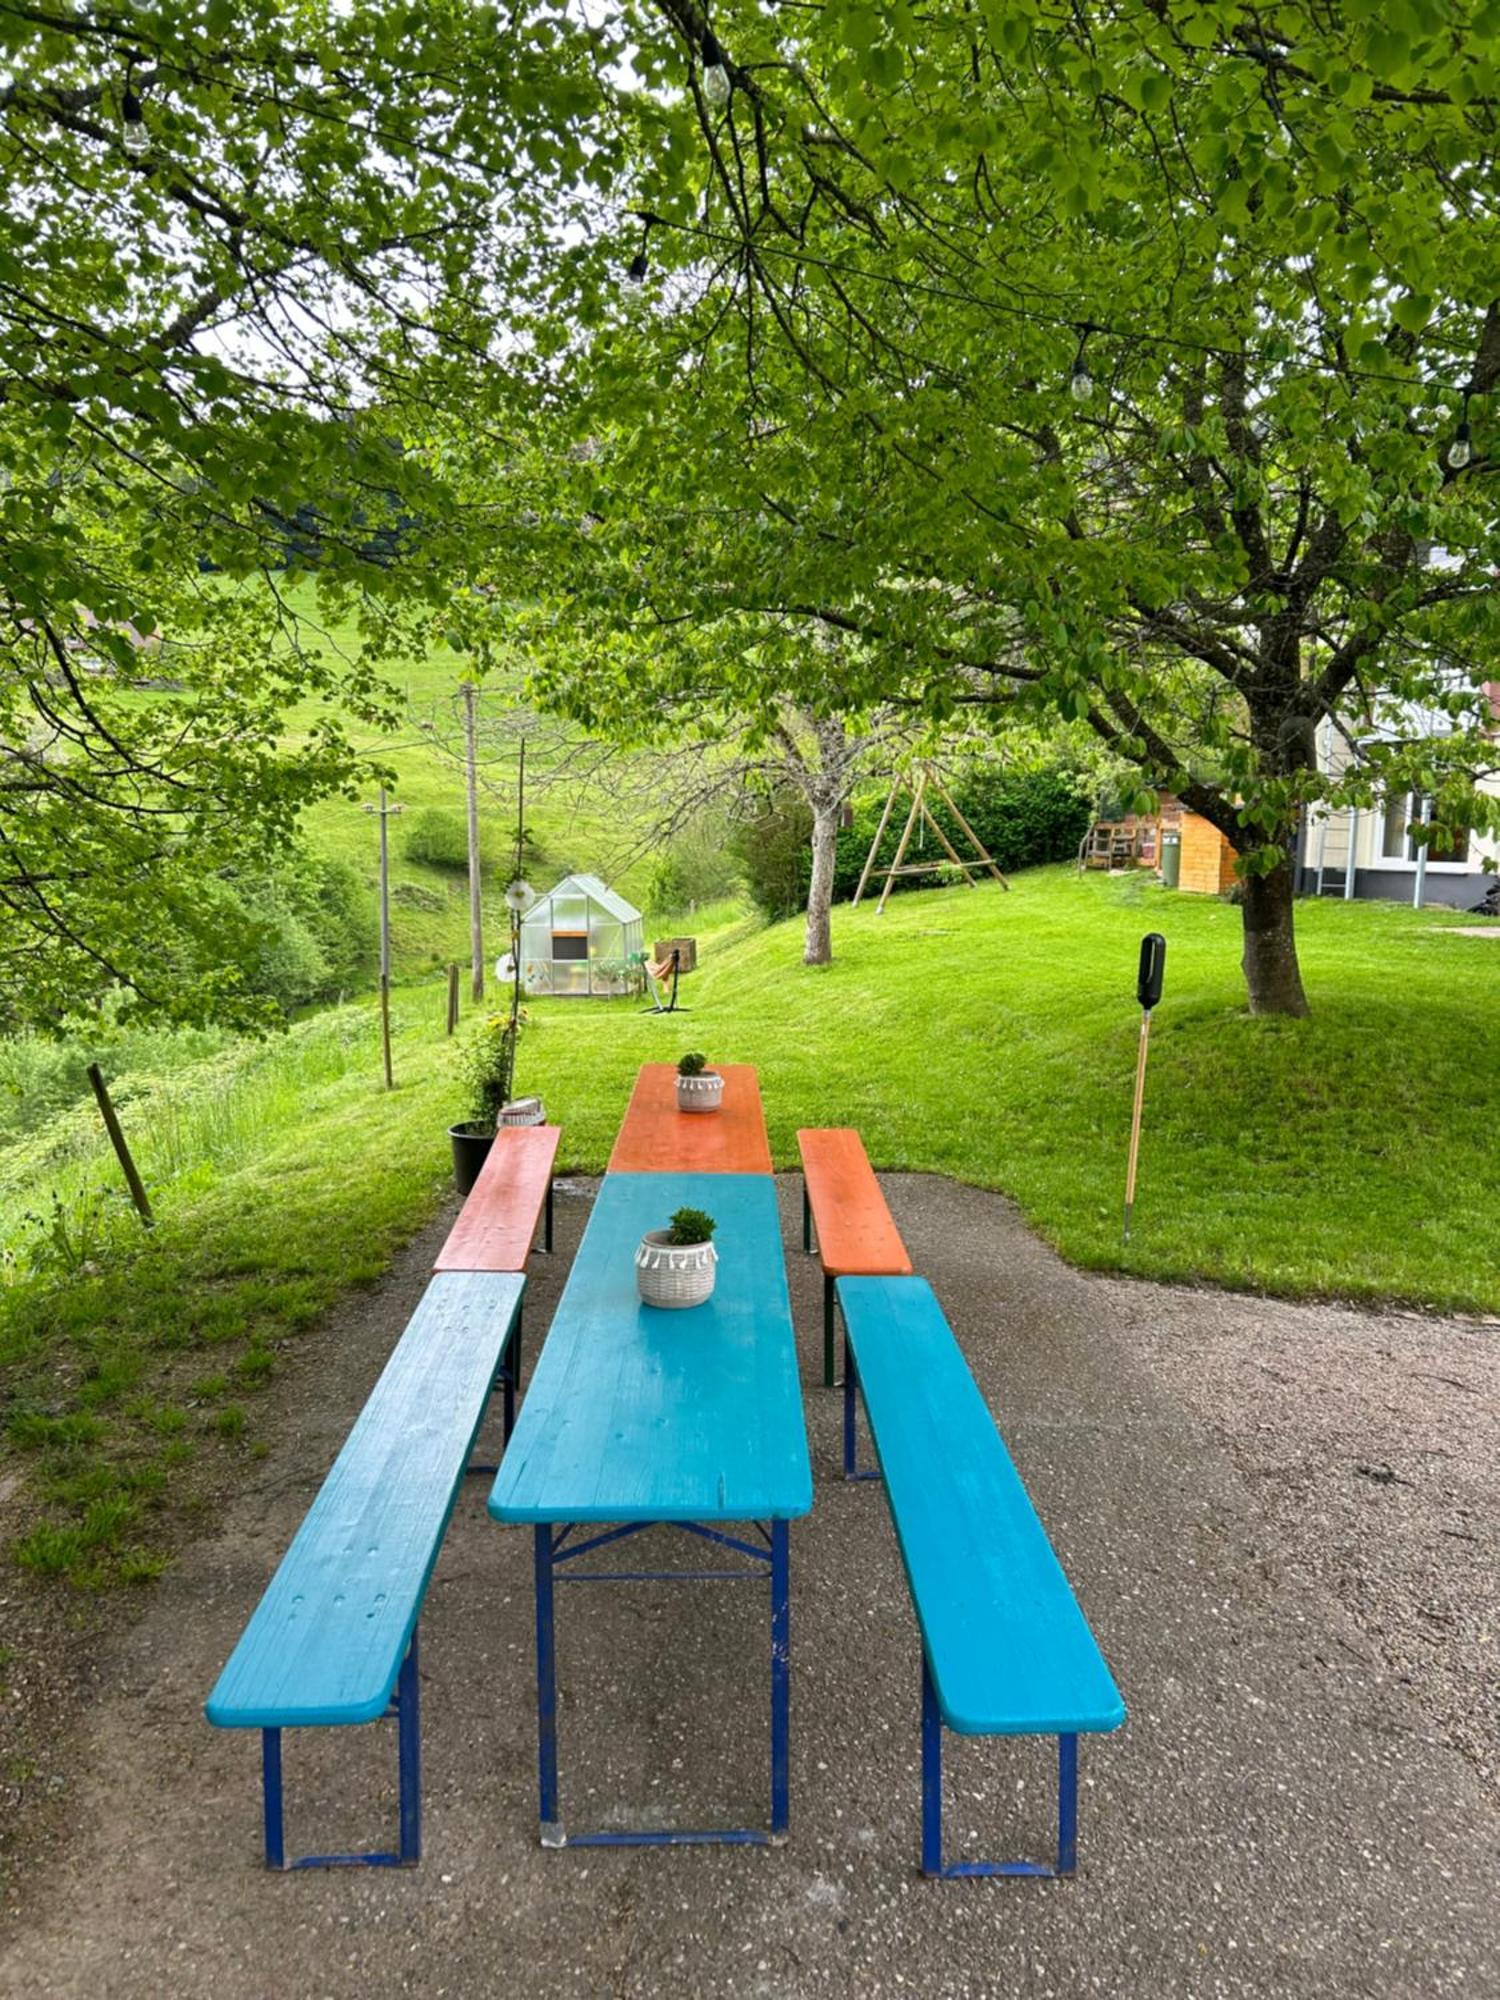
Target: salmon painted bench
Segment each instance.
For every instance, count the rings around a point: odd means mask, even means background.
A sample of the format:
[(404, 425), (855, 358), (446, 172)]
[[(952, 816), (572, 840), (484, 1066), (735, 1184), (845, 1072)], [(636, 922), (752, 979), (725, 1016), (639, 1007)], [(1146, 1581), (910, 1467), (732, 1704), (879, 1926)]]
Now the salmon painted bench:
[(836, 1279), (849, 1275), (909, 1275), (913, 1268), (857, 1132), (851, 1128), (799, 1129), (797, 1136), (804, 1173), (803, 1229), (804, 1249), (811, 1254), (815, 1243), (824, 1274), (824, 1386), (834, 1384), (834, 1316)]
[[(425, 1593), (493, 1386), (518, 1322), (525, 1277), (517, 1273), (446, 1273), (433, 1278), (213, 1690), (205, 1711), (215, 1726), (261, 1730), (265, 1854), (269, 1868), (349, 1865), (410, 1866), (420, 1859), (420, 1753), (417, 1625)], [(360, 1725), (385, 1716), (398, 1723), (399, 1843), (396, 1851), (320, 1854), (285, 1860), (281, 1731), (293, 1727)]]
[[(845, 1475), (855, 1478), (855, 1394), (861, 1392), (922, 1638), (922, 1868), (927, 1876), (1070, 1876), (1077, 1864), (1077, 1735), (1117, 1730), (1126, 1714), (1118, 1690), (931, 1287), (919, 1277), (845, 1277), (837, 1283), (845, 1333)], [(942, 1862), (942, 1735), (945, 1727), (961, 1735), (1057, 1735), (1060, 1748), (1057, 1862)]]
[[(553, 1249), (553, 1181), (560, 1126), (499, 1127), (484, 1165), (434, 1264), (434, 1272), (524, 1272), (541, 1222), (544, 1250)], [(512, 1432), (522, 1363), (522, 1329), (519, 1311), (500, 1383), (504, 1393), (504, 1435), (507, 1440)], [(494, 1472), (494, 1465), (471, 1467), (472, 1472)]]

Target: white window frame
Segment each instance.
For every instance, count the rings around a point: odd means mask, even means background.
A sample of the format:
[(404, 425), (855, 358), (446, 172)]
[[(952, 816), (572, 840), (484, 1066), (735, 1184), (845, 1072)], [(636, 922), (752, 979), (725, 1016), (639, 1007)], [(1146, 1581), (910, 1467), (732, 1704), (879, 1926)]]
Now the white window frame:
[[(1383, 851), (1385, 799), (1369, 813), (1371, 857), (1365, 865), (1373, 869), (1415, 873), (1418, 866), (1417, 858), (1398, 858), (1387, 856)], [(1476, 872), (1482, 865), (1473, 859), (1475, 832), (1471, 827), (1468, 833), (1468, 852), (1463, 860), (1440, 860), (1429, 857), (1425, 865), (1427, 872), (1460, 875)], [(1417, 793), (1414, 788), (1405, 793), (1408, 825), (1425, 817), (1424, 812), (1414, 809), (1418, 803), (1425, 806), (1430, 804), (1429, 795)], [(1405, 846), (1413, 846), (1413, 838), (1409, 830), (1405, 836)]]

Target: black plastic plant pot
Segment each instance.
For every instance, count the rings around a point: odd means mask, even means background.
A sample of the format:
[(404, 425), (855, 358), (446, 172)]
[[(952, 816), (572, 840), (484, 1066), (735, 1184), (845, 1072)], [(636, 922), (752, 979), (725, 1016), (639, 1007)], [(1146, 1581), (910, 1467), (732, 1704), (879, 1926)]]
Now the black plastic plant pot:
[(494, 1138), (494, 1128), (472, 1123), (463, 1123), (449, 1128), (453, 1157), (456, 1188), (460, 1196), (467, 1196), (475, 1184), (489, 1154)]

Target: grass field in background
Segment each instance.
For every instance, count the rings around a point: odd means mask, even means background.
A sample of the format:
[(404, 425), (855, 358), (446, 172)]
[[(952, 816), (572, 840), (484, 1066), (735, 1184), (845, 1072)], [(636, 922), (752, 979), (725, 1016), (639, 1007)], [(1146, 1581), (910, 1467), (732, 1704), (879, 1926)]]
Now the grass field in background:
[[(878, 1167), (946, 1173), (1011, 1194), (1040, 1231), (1076, 1264), (1155, 1277), (1500, 1312), (1500, 1263), (1493, 1250), (1500, 1098), (1500, 942), (1445, 935), (1452, 917), (1376, 903), (1302, 903), (1297, 914), (1311, 1020), (1253, 1020), (1245, 1013), (1237, 910), (1135, 881), (1046, 868), (997, 886), (922, 893), (835, 914), (835, 964), (803, 968), (800, 923), (706, 934), (703, 968), (683, 984), (691, 1014), (648, 1016), (635, 1001), (536, 1002), (522, 1046), (517, 1088), (543, 1094), (569, 1170), (602, 1168), (640, 1063), (693, 1049), (758, 1066), (777, 1166), (794, 1167), (799, 1124), (855, 1124)], [(125, 1094), (160, 1221), (148, 1239), (116, 1197), (83, 1254), (33, 1233), (36, 1267), (13, 1266), (0, 1294), (0, 1370), (7, 1443), (29, 1469), (27, 1524), (14, 1548), (24, 1568), (91, 1586), (152, 1575), (231, 1456), (255, 1451), (255, 1399), (285, 1347), (346, 1288), (375, 1279), (449, 1185), (446, 1124), (463, 1113), (435, 978), (396, 992), (395, 1092), (382, 1089), (373, 1002), (327, 1011), (270, 1043), (237, 1043)], [(1154, 927), (1168, 936), (1166, 992), (1155, 1020), (1135, 1235), (1123, 1246), (1119, 1219), (1138, 1023), (1132, 988), (1139, 935)], [(68, 1214), (114, 1171), (96, 1130), (53, 1168)]]
[[(408, 816), (433, 806), (462, 818), (467, 808), (463, 770), (422, 730), (421, 723), (441, 713), (450, 718), (445, 740), (452, 747), (459, 741), (457, 688), (466, 671), (463, 656), (439, 642), (425, 654), (385, 667), (382, 675), (404, 704), (408, 722), (386, 738), (365, 730), (356, 734), (357, 746), (396, 774), (392, 800), (403, 809), (390, 823), (393, 957), (398, 978), (469, 956), (467, 875), (408, 860), (403, 849)], [(556, 780), (557, 724), (551, 721), (529, 740), (526, 824), (543, 851), (530, 865), (537, 887), (549, 887), (568, 872), (598, 872), (640, 905), (648, 894), (651, 858), (639, 854), (643, 829), (619, 803)], [(480, 686), (480, 821), (486, 868), (484, 893), (487, 954), (491, 962), (505, 949), (504, 893), (513, 848), (518, 757), (514, 735), (488, 741), (486, 733), (519, 698), (519, 674), (493, 674)], [(379, 878), (377, 821), (355, 801), (334, 798), (307, 812), (303, 829), (313, 850), (351, 864), (373, 890)], [(305, 586), (292, 597), (309, 624), (308, 643), (353, 657), (360, 643), (351, 625), (323, 623)], [(291, 714), (293, 734), (311, 727), (320, 710), (311, 702)], [(363, 803), (375, 803), (378, 791), (372, 782)]]

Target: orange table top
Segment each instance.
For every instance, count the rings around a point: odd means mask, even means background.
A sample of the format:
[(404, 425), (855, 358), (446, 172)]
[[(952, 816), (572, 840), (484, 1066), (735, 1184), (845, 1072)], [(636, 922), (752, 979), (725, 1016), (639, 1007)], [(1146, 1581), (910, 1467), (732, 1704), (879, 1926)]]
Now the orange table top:
[(676, 1106), (676, 1065), (665, 1063), (643, 1064), (609, 1162), (610, 1172), (772, 1173), (772, 1162), (755, 1069), (747, 1064), (714, 1064), (726, 1082), (720, 1110), (710, 1113), (683, 1113)]
[(496, 1132), (488, 1157), (434, 1265), (435, 1272), (524, 1272), (552, 1176), (560, 1135), (559, 1126), (503, 1127)]

